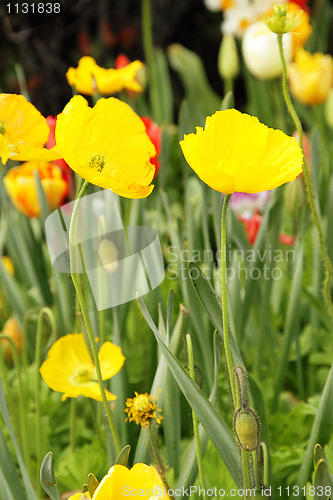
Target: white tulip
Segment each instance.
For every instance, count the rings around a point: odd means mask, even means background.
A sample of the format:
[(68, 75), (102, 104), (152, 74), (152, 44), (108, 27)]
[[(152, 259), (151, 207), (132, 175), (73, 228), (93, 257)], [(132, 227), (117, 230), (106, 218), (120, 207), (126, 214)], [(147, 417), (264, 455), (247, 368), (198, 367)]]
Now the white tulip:
[[(243, 58), (248, 69), (252, 74), (260, 79), (271, 79), (279, 76), (282, 72), (282, 66), (280, 58), (277, 38), (276, 34), (271, 32), (267, 26), (262, 22), (258, 21), (249, 26), (244, 33), (242, 46)], [(292, 36), (289, 32), (288, 34), (283, 35), (283, 49), (285, 58), (287, 63), (291, 62), (293, 53)]]

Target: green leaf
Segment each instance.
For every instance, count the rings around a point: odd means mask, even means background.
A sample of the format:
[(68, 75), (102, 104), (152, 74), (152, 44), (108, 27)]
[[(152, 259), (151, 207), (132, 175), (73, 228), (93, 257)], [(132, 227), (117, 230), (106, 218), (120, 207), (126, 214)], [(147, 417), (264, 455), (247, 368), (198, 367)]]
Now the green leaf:
[(40, 211), (40, 217), (44, 227), (47, 218), (50, 214), (50, 212), (48, 204), (44, 190), (40, 179), (39, 174), (37, 169), (35, 169), (33, 173), (34, 177), (35, 184), (37, 189), (38, 203), (39, 201)]
[(42, 462), (40, 470), (40, 479), (42, 487), (49, 496), (51, 500), (59, 500), (59, 495), (56, 484), (56, 479), (53, 466), (53, 456), (52, 452), (48, 452), (45, 456)]
[[(10, 454), (5, 440), (0, 426), (0, 480), (2, 475), (6, 482), (6, 488), (7, 494), (12, 496), (16, 500), (26, 500), (26, 496), (21, 484), (21, 482)], [(4, 485), (1, 484), (0, 489), (0, 493), (4, 493), (3, 492), (1, 487)]]
[(332, 366), (322, 393), (316, 417), (312, 429), (310, 438), (298, 477), (297, 484), (302, 488), (306, 483), (309, 480), (312, 466), (313, 455), (313, 451), (316, 444), (319, 443), (323, 446), (329, 442), (333, 428), (333, 422), (332, 418), (333, 410), (333, 366)]
[[(223, 340), (222, 317), (222, 310), (221, 305), (215, 291), (202, 271), (194, 262), (190, 261), (188, 264), (189, 274), (191, 280), (195, 291), (199, 299), (209, 318), (214, 326), (220, 334)], [(232, 339), (231, 346), (236, 364), (244, 365), (235, 336), (232, 335)]]
[[(26, 498), (29, 500), (38, 500), (32, 486), (29, 476), (22, 457), (15, 435), (11, 424), (6, 403), (2, 386), (1, 379), (0, 380), (0, 410), (5, 424), (9, 433), (12, 443), (14, 447), (20, 470), (22, 478), (26, 493), (23, 498)], [(0, 463), (2, 462), (4, 455), (1, 452), (0, 457)], [(18, 497), (17, 500), (21, 500), (23, 497)]]
[(332, 495), (319, 494), (320, 490), (318, 487), (322, 487), (325, 492), (325, 487), (329, 487), (331, 492), (332, 490), (333, 484), (330, 477), (330, 471), (324, 459), (320, 459), (317, 463), (314, 473), (313, 484), (315, 487), (315, 493), (314, 498), (317, 500), (321, 499), (327, 500)]
[(239, 457), (238, 450), (234, 436), (214, 407), (205, 395), (187, 373), (179, 362), (172, 354), (163, 341), (147, 309), (142, 297), (138, 297), (139, 306), (141, 311), (149, 326), (152, 330), (171, 371), (183, 393), (199, 420), (229, 471), (236, 484), (239, 485), (239, 474), (238, 467)]

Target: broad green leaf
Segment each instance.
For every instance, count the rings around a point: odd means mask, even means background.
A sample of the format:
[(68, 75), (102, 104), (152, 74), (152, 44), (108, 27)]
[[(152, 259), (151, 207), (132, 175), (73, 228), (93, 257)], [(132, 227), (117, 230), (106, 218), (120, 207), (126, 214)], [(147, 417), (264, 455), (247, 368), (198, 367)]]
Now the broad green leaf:
[[(26, 500), (26, 495), (22, 487), (21, 482), (10, 454), (5, 440), (0, 426), (0, 476), (4, 477), (6, 482), (6, 490), (10, 499), (10, 495), (16, 500)], [(2, 487), (0, 487), (0, 493), (5, 493), (2, 491)], [(5, 486), (3, 484), (0, 486)]]
[(41, 465), (40, 472), (40, 479), (42, 487), (49, 496), (51, 500), (59, 500), (59, 495), (56, 484), (56, 479), (53, 466), (53, 456), (52, 452), (48, 452), (44, 458)]
[(142, 313), (148, 324), (152, 330), (166, 360), (170, 369), (183, 393), (199, 420), (229, 471), (236, 484), (239, 485), (239, 476), (238, 465), (239, 459), (238, 450), (234, 436), (214, 407), (205, 395), (187, 373), (179, 362), (172, 354), (163, 341), (146, 307), (142, 297), (138, 297), (139, 306)]
[(331, 481), (329, 469), (324, 459), (320, 459), (317, 464), (314, 473), (313, 484), (315, 487), (315, 494), (314, 498), (317, 500), (321, 499), (322, 500), (327, 500), (332, 495), (326, 495), (322, 493), (320, 494), (321, 489), (317, 487), (322, 487), (325, 493), (325, 487), (330, 487), (330, 491), (332, 491), (333, 485)]

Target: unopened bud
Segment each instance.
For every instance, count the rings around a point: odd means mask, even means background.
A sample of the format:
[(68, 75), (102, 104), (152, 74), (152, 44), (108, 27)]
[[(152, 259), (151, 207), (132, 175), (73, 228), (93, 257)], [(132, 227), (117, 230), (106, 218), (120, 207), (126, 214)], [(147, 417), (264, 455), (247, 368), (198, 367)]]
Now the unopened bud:
[(233, 79), (237, 77), (239, 73), (239, 60), (236, 41), (234, 36), (228, 33), (223, 36), (218, 56), (218, 69), (220, 76), (224, 79)]
[(117, 271), (118, 267), (118, 252), (117, 248), (111, 239), (107, 238), (102, 238), (98, 243), (97, 250), (97, 254), (101, 264), (104, 270), (109, 274), (113, 274)]
[(294, 181), (290, 182), (286, 185), (284, 193), (285, 205), (288, 212), (293, 218), (297, 218), (300, 210), (305, 204), (305, 195), (303, 185), (301, 179), (297, 177)]
[(260, 424), (259, 419), (255, 411), (250, 408), (239, 408), (235, 413), (233, 423), (234, 431), (240, 445), (244, 450), (249, 451), (253, 451), (257, 449), (259, 445), (260, 439)]

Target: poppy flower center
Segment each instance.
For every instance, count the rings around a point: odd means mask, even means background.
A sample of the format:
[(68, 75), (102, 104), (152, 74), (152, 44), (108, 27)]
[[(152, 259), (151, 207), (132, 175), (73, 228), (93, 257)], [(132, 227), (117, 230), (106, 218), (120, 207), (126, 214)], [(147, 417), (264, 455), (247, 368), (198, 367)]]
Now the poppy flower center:
[(94, 379), (96, 378), (94, 368), (91, 366), (80, 366), (76, 371), (74, 375), (73, 376), (73, 382), (74, 384), (79, 386), (81, 385), (85, 385), (90, 382), (93, 383)]
[(96, 154), (90, 161), (89, 163), (89, 167), (95, 169), (99, 172), (103, 172), (102, 171), (106, 162), (106, 159), (104, 155)]

